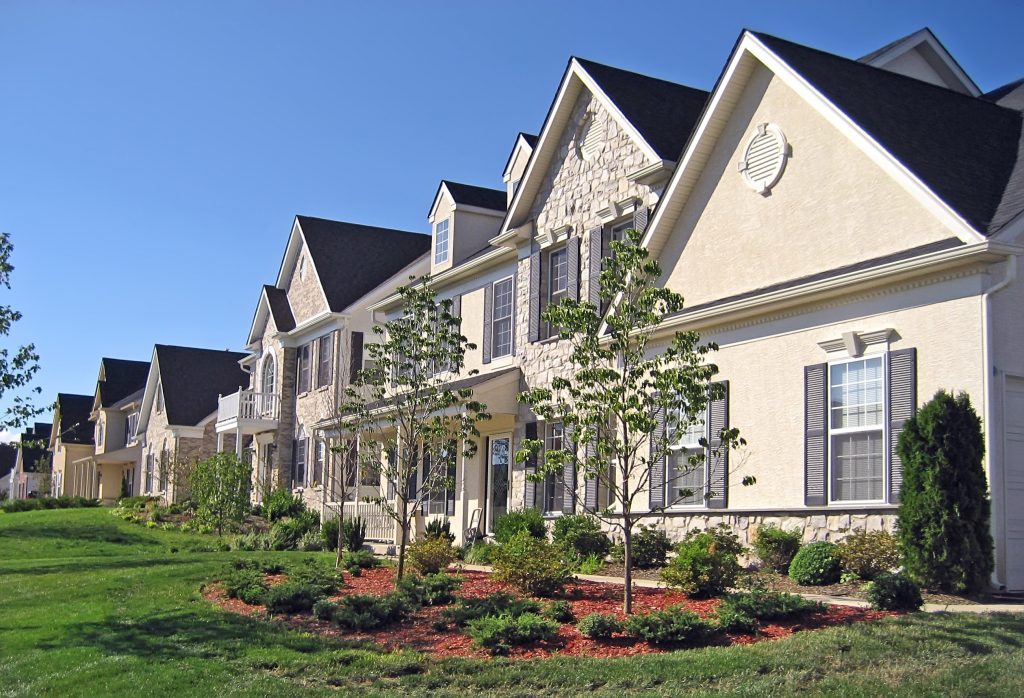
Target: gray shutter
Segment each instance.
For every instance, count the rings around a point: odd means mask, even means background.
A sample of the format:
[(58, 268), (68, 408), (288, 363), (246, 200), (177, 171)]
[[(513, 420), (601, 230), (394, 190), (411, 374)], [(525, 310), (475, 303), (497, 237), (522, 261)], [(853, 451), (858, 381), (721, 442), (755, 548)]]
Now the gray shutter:
[[(563, 513), (574, 513), (576, 501), (576, 471), (574, 458), (571, 458), (568, 462), (563, 465), (563, 482), (565, 493), (564, 493), (562, 509)], [(575, 455), (576, 451), (576, 445), (573, 439), (573, 435), (567, 431), (564, 443), (563, 450), (568, 450)]]
[(460, 294), (452, 297), (452, 305), (450, 313), (453, 318), (457, 319), (460, 327), (461, 325), (462, 295)]
[(492, 315), (493, 293), (493, 284), (488, 283), (484, 288), (483, 328), (482, 339), (482, 361), (485, 365), (491, 362), (492, 354)]
[(588, 242), (588, 286), (586, 300), (596, 307), (600, 307), (600, 275), (602, 263), (603, 229), (596, 228), (589, 231)]
[(708, 508), (717, 509), (723, 509), (727, 507), (728, 486), (728, 470), (729, 448), (724, 449), (716, 458), (711, 451), (722, 448), (721, 430), (729, 428), (729, 385), (728, 381), (723, 381), (719, 384), (725, 389), (722, 398), (711, 401), (709, 412), (709, 448), (706, 456), (708, 460), (708, 478), (711, 495), (707, 501)]
[(579, 300), (580, 282), (579, 274), (580, 268), (580, 260), (579, 256), (580, 246), (580, 240), (578, 236), (574, 236), (569, 238), (566, 245), (567, 273), (567, 297), (574, 300)]
[(530, 342), (535, 342), (539, 340), (540, 336), (541, 270), (541, 254), (539, 250), (531, 254), (529, 262), (529, 332), (528, 337)]
[[(660, 458), (651, 461), (648, 483), (649, 495), (649, 505), (651, 510), (665, 506), (665, 489), (666, 453)], [(650, 453), (648, 457), (652, 457), (659, 447), (659, 442), (663, 439), (666, 426), (666, 416), (664, 408), (659, 407), (655, 415), (656, 425), (655, 432), (650, 435)]]
[(887, 362), (889, 397), (890, 478), (889, 499), (891, 503), (899, 503), (902, 483), (902, 462), (898, 452), (898, 442), (906, 421), (912, 417), (916, 408), (916, 348), (908, 348), (889, 353)]
[[(524, 493), (524, 508), (531, 508), (536, 506), (536, 483), (525, 478)], [(537, 454), (531, 454), (526, 460), (524, 467), (524, 475), (531, 475), (537, 473)], [(533, 440), (537, 439), (538, 428), (537, 421), (525, 423), (525, 438), (529, 440)]]
[(359, 372), (362, 368), (363, 362), (363, 352), (364, 336), (363, 332), (352, 331), (350, 341), (351, 345), (350, 350), (349, 381), (350, 383), (356, 380)]
[(406, 483), (407, 490), (406, 495), (407, 502), (415, 499), (418, 488), (419, 462), (418, 453), (418, 448), (413, 455), (413, 463), (410, 469), (410, 473)]
[[(585, 483), (584, 506), (587, 511), (595, 511), (598, 507), (598, 490), (599, 480), (595, 477), (586, 479)], [(592, 441), (586, 445), (585, 454), (589, 464), (590, 459), (595, 458), (597, 451), (596, 442)]]
[(455, 467), (447, 469), (452, 473), (452, 483), (450, 488), (446, 492), (446, 508), (445, 512), (447, 516), (455, 516), (455, 507), (456, 491), (458, 482), (457, 459), (457, 455), (453, 449), (452, 456)]
[(644, 232), (647, 226), (649, 213), (649, 209), (645, 207), (641, 207), (634, 212), (633, 223), (633, 228), (640, 232)]
[(827, 363), (805, 366), (805, 506), (824, 506), (827, 502), (827, 426), (828, 422), (827, 405)]
[[(397, 449), (389, 448), (386, 454), (386, 458), (389, 464), (389, 467), (393, 473), (397, 462)], [(390, 477), (389, 476), (387, 484), (387, 499), (393, 501), (396, 496), (396, 483), (394, 478)]]

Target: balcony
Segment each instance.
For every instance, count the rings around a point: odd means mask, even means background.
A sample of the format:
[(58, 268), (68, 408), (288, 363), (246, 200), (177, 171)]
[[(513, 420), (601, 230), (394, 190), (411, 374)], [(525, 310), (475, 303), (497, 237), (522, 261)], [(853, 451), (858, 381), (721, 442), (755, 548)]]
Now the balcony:
[(280, 412), (280, 397), (273, 393), (262, 393), (249, 390), (240, 390), (236, 393), (220, 397), (218, 405), (217, 432), (238, 431), (244, 434), (250, 434), (277, 429)]

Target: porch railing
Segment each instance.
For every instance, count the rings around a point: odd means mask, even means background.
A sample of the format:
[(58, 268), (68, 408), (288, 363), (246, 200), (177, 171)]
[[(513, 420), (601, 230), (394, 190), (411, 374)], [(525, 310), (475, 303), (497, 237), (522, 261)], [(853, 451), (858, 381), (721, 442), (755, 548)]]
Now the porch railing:
[(249, 390), (241, 390), (236, 393), (220, 397), (218, 405), (218, 423), (233, 419), (250, 420), (278, 420), (280, 407), (278, 396), (273, 393), (262, 393)]
[(393, 543), (395, 536), (395, 521), (387, 515), (379, 505), (367, 502), (345, 502), (344, 514), (346, 518), (359, 516), (366, 524), (366, 540)]

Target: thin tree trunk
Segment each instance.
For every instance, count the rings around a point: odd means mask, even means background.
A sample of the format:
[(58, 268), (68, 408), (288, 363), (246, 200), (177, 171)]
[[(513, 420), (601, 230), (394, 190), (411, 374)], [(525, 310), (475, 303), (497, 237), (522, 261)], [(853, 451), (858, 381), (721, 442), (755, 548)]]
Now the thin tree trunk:
[(406, 503), (402, 502), (403, 509), (400, 524), (399, 526), (400, 530), (398, 563), (396, 575), (396, 582), (402, 579), (404, 572), (407, 535), (408, 522), (407, 507)]
[(623, 529), (624, 537), (623, 541), (624, 559), (624, 583), (623, 612), (628, 615), (632, 613), (632, 602), (633, 598), (632, 581), (632, 569), (633, 565), (632, 550), (632, 522), (629, 514), (624, 514), (623, 519)]

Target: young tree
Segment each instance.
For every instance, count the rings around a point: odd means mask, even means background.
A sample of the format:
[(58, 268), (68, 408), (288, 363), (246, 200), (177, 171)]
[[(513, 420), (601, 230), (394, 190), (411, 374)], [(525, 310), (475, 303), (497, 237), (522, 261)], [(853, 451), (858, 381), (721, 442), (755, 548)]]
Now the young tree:
[(197, 505), (196, 516), (202, 522), (213, 526), (217, 529), (218, 535), (222, 535), (226, 525), (243, 521), (249, 509), (249, 489), (251, 478), (251, 467), (232, 452), (220, 452), (195, 464), (190, 476), (191, 491)]
[[(0, 348), (0, 398), (11, 392), (27, 387), (39, 369), (39, 357), (32, 343), (18, 347), (13, 353), (6, 347)], [(31, 396), (15, 395), (0, 420), (0, 428), (20, 427), (44, 410), (33, 405)], [(0, 284), (11, 289), (10, 278), (14, 268), (10, 260), (13, 247), (8, 233), (0, 233)], [(21, 319), (22, 313), (6, 305), (0, 305), (0, 336), (9, 334), (14, 323)], [(30, 394), (39, 394), (42, 390), (37, 386), (30, 390)]]
[(980, 420), (965, 392), (955, 396), (941, 390), (904, 425), (897, 447), (903, 466), (903, 479), (898, 524), (898, 534), (906, 568), (910, 575), (929, 588), (955, 592), (980, 592), (988, 589), (993, 568), (993, 542), (990, 530), (990, 505), (986, 476), (983, 463), (984, 443)]
[(453, 303), (449, 298), (438, 303), (429, 275), (398, 289), (404, 305), (403, 315), (373, 329), (379, 340), (365, 348), (371, 364), (346, 389), (340, 409), (348, 436), (357, 438), (359, 464), (389, 483), (389, 495), (366, 499), (377, 504), (397, 525), (399, 535), (397, 580), (404, 575), (406, 549), (414, 514), (432, 495), (442, 493), (455, 485), (450, 470), (459, 454), (470, 457), (476, 452), (477, 422), (490, 418), (484, 405), (473, 399), (473, 389), (452, 386), (459, 379), (477, 373), (465, 370), (465, 352), (476, 347), (460, 331), (460, 318), (453, 315)]
[[(577, 481), (590, 480), (609, 495), (610, 507), (583, 506), (621, 535), (624, 552), (625, 581), (623, 611), (632, 613), (633, 532), (643, 519), (660, 515), (666, 507), (696, 495), (712, 496), (724, 483), (712, 483), (707, 492), (695, 493), (681, 485), (685, 474), (704, 466), (705, 457), (721, 458), (727, 450), (744, 445), (736, 428), (724, 428), (698, 441), (703, 448), (688, 453), (670, 476), (662, 466), (678, 436), (703, 422), (710, 402), (723, 397), (724, 387), (713, 380), (719, 369), (706, 358), (718, 347), (711, 343), (701, 344), (698, 333), (678, 331), (665, 338), (665, 348), (654, 351), (649, 347), (665, 317), (683, 309), (683, 298), (675, 292), (654, 286), (662, 274), (657, 260), (650, 259), (639, 232), (630, 229), (623, 242), (612, 242), (612, 255), (604, 260), (600, 278), (600, 299), (612, 308), (605, 318), (592, 303), (568, 298), (545, 309), (542, 319), (559, 329), (561, 339), (568, 340), (571, 351), (565, 376), (554, 379), (549, 387), (539, 387), (521, 393), (518, 398), (548, 422), (561, 422), (566, 435), (562, 448), (543, 451), (543, 461), (529, 478), (538, 482), (571, 468)], [(544, 445), (542, 439), (527, 439), (515, 456), (519, 462), (535, 459)], [(649, 504), (650, 486), (665, 487), (664, 503)]]
[[(340, 568), (343, 548), (345, 515), (344, 504), (354, 495), (359, 495), (359, 464), (355, 439), (342, 439), (331, 444), (328, 451), (332, 454), (332, 465), (324, 464), (325, 470), (323, 474), (323, 492), (325, 508), (328, 502), (337, 503), (337, 517), (338, 521), (336, 547), (336, 568)], [(333, 403), (323, 407), (335, 414), (327, 431), (342, 435), (351, 428), (344, 417)], [(324, 393), (323, 401), (333, 401), (333, 397)], [(355, 380), (357, 376), (350, 376), (350, 383)]]

